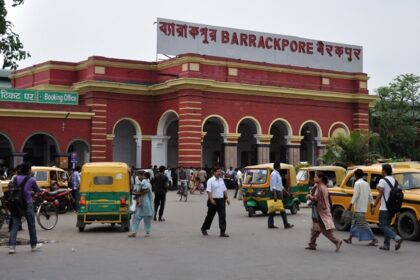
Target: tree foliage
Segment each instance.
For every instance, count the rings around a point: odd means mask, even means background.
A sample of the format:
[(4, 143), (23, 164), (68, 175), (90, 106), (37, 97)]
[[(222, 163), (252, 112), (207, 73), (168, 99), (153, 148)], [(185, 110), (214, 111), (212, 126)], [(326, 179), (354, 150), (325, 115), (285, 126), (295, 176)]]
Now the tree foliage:
[(376, 151), (375, 153), (378, 139), (377, 135), (364, 133), (356, 131), (352, 131), (349, 136), (343, 135), (339, 135), (338, 137), (331, 139), (327, 146), (327, 152), (320, 158), (327, 164), (332, 164), (346, 167), (354, 165), (364, 165), (372, 163), (381, 156)]
[[(10, 21), (6, 20), (7, 12), (5, 0), (0, 0), (0, 51), (2, 55), (3, 59), (3, 64), (2, 68), (4, 69), (8, 68), (14, 70), (18, 69), (18, 61), (22, 60), (30, 56), (30, 54), (24, 50), (24, 46), (20, 39), (18, 34), (13, 31), (13, 25)], [(24, 0), (13, 0), (12, 6), (15, 7), (24, 3)]]
[(371, 124), (372, 130), (380, 136), (379, 149), (382, 155), (386, 157), (399, 158), (410, 158), (414, 160), (420, 159), (420, 77), (412, 74), (400, 75), (387, 86), (382, 87), (377, 90), (379, 99), (371, 113)]

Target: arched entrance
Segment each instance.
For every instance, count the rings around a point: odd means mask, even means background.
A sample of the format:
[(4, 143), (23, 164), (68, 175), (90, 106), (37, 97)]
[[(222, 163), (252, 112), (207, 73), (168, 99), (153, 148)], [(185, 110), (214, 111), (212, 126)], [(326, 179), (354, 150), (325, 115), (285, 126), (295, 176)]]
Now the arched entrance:
[(254, 135), (259, 135), (258, 127), (254, 120), (246, 118), (242, 120), (239, 124), (237, 132), (241, 134), (238, 140), (238, 144), (237, 148), (238, 152), (237, 157), (238, 155), (238, 165), (236, 166), (241, 166), (254, 165), (258, 163), (258, 152), (257, 141)]
[(178, 149), (179, 143), (178, 139), (179, 121), (178, 115), (174, 110), (169, 110), (163, 114), (158, 123), (157, 135), (152, 138), (152, 165), (163, 165), (168, 167), (173, 168), (178, 166)]
[(216, 117), (209, 117), (205, 122), (202, 130), (206, 133), (203, 139), (202, 148), (202, 165), (210, 167), (217, 165), (222, 166), (224, 162), (224, 142), (223, 138), (221, 134), (226, 132), (225, 127), (223, 121)]
[(113, 149), (113, 161), (119, 162), (123, 162), (130, 166), (141, 167), (138, 165), (140, 154), (137, 143), (138, 136), (138, 132), (135, 125), (132, 120), (127, 119), (123, 119), (118, 122), (114, 128)]
[(289, 130), (287, 125), (285, 122), (278, 120), (272, 124), (270, 130), (270, 134), (273, 135), (270, 142), (270, 162), (278, 161), (284, 163), (289, 163), (288, 156), (288, 150), (287, 145), (288, 143), (287, 136), (290, 136)]
[[(4, 167), (9, 168), (9, 169), (14, 167), (13, 165), (12, 158), (12, 154), (14, 151), (14, 149), (10, 140), (7, 136), (0, 133), (0, 168)], [(0, 176), (2, 175), (1, 173)]]
[[(85, 163), (89, 162), (90, 156), (89, 147), (87, 143), (85, 141), (81, 140), (74, 140), (70, 145), (67, 151), (69, 154), (69, 166), (74, 169), (77, 165), (81, 166)], [(72, 162), (72, 160), (78, 161), (76, 162)]]
[(300, 154), (300, 161), (303, 162), (307, 162), (312, 165), (315, 165), (316, 163), (318, 151), (317, 149), (318, 143), (318, 138), (319, 134), (317, 126), (313, 123), (311, 122), (307, 122), (309, 123), (305, 123), (301, 129), (300, 134), (303, 138), (301, 141)]
[(29, 162), (34, 165), (43, 166), (52, 166), (57, 164), (56, 161), (59, 152), (59, 148), (56, 140), (51, 136), (47, 134), (39, 133), (33, 135), (26, 140), (23, 146), (24, 161)]

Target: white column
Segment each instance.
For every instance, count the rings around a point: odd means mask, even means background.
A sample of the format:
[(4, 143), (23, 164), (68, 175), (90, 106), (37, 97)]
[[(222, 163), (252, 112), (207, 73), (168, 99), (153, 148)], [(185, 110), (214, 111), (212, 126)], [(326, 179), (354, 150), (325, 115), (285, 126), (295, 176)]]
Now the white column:
[(152, 160), (150, 164), (159, 166), (162, 165), (167, 166), (167, 155), (168, 141), (170, 138), (170, 136), (158, 135), (152, 137), (152, 148), (151, 152), (152, 156), (151, 155)]
[(134, 137), (136, 144), (136, 166), (137, 168), (141, 168), (142, 167), (141, 163), (142, 157), (142, 136), (140, 135), (135, 135), (132, 137)]

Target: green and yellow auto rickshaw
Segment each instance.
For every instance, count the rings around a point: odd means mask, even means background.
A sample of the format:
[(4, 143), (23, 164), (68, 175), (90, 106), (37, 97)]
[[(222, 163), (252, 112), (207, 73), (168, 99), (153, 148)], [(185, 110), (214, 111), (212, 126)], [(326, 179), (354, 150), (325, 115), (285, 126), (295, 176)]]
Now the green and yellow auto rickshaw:
[(306, 196), (309, 192), (310, 187), (314, 185), (314, 177), (316, 172), (320, 172), (324, 173), (329, 180), (328, 187), (332, 187), (339, 186), (344, 178), (346, 174), (346, 170), (342, 167), (338, 166), (314, 166), (308, 167), (300, 168), (298, 173), (296, 177), (297, 179), (297, 184), (299, 187), (299, 200), (302, 202), (306, 202)]
[(77, 226), (80, 232), (84, 231), (86, 225), (90, 224), (99, 223), (103, 224), (108, 223), (112, 225), (119, 224), (124, 232), (129, 230), (131, 214), (129, 210), (129, 205), (131, 201), (131, 182), (130, 169), (128, 165), (124, 163), (114, 162), (100, 162), (96, 163), (87, 163), (83, 165), (81, 174), (80, 193), (79, 208), (77, 216)]
[[(264, 214), (267, 214), (267, 200), (272, 199), (272, 194), (270, 190), (270, 175), (273, 170), (273, 163), (266, 163), (268, 164), (263, 164), (245, 167), (244, 172), (244, 179), (242, 187), (243, 195), (243, 203), (249, 217), (252, 217), (256, 211), (260, 211)], [(299, 210), (299, 206), (300, 202), (298, 198), (298, 189), (296, 181), (296, 175), (294, 167), (292, 165), (281, 163), (280, 166), (280, 172), (285, 189), (292, 195), (290, 196), (285, 196), (284, 203), (285, 209), (289, 209), (292, 214), (296, 214)]]

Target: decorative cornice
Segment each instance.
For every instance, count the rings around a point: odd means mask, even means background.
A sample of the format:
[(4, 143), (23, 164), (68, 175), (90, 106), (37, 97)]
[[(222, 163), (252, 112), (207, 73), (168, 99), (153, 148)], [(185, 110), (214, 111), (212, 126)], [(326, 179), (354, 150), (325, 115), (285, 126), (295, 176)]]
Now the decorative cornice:
[(53, 111), (37, 110), (15, 109), (0, 109), (0, 116), (5, 117), (20, 117), (43, 118), (48, 118), (71, 119), (91, 119), (96, 114), (88, 112), (80, 112), (58, 111)]
[(113, 92), (118, 93), (141, 95), (161, 95), (184, 89), (192, 89), (210, 92), (228, 93), (242, 95), (253, 95), (283, 98), (302, 99), (307, 99), (338, 102), (353, 103), (364, 103), (373, 104), (378, 98), (378, 96), (359, 93), (352, 93), (330, 92), (312, 90), (308, 90), (280, 87), (255, 85), (217, 81), (213, 80), (193, 78), (180, 78), (171, 80), (155, 85), (150, 86), (103, 81), (86, 81), (75, 83), (71, 90), (79, 92), (81, 94), (91, 91)]
[(366, 81), (370, 78), (366, 75), (357, 73), (353, 74), (343, 73), (333, 73), (321, 71), (316, 69), (310, 70), (286, 67), (279, 65), (264, 65), (256, 63), (220, 60), (193, 56), (183, 56), (178, 58), (157, 63), (139, 62), (110, 61), (94, 57), (80, 63), (68, 64), (70, 63), (57, 62), (51, 61), (40, 65), (27, 68), (12, 74), (11, 77), (13, 79), (35, 74), (40, 72), (52, 70), (75, 71), (86, 70), (88, 67), (95, 66), (111, 67), (120, 68), (151, 71), (164, 70), (169, 68), (181, 66), (182, 64), (189, 63), (196, 63), (204, 65), (243, 69), (248, 69), (262, 71), (311, 76), (317, 76), (321, 77), (342, 79)]

